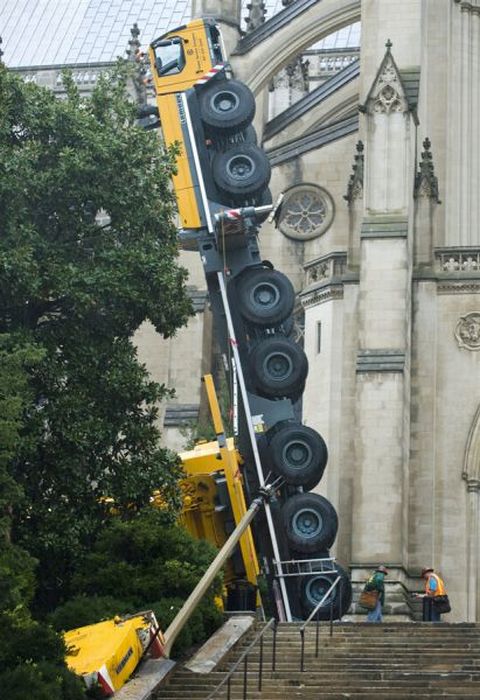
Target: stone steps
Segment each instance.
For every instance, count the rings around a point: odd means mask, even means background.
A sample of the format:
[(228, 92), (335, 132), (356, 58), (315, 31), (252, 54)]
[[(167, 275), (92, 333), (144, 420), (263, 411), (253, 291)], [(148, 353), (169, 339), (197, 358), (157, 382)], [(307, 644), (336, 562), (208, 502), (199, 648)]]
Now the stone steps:
[[(373, 681), (385, 682), (389, 681), (396, 682), (410, 682), (418, 684), (437, 682), (443, 683), (446, 681), (450, 682), (454, 680), (460, 682), (480, 682), (480, 674), (469, 671), (462, 672), (457, 671), (452, 673), (440, 671), (436, 672), (432, 671), (429, 677), (425, 671), (422, 675), (415, 672), (392, 671), (388, 672), (344, 673), (327, 673), (323, 674), (312, 673), (311, 669), (307, 669), (302, 675), (298, 674), (294, 676), (283, 673), (264, 671), (262, 677), (268, 681), (281, 681), (287, 684), (292, 683), (297, 686), (299, 683), (308, 684), (334, 683), (340, 680), (344, 683), (348, 684), (352, 681), (360, 683), (369, 683)], [(175, 677), (176, 681), (183, 685), (194, 683), (210, 683), (219, 684), (225, 675), (223, 673), (207, 679), (190, 679), (179, 675)], [(247, 674), (252, 679), (258, 678), (257, 669), (251, 669)], [(243, 669), (242, 671), (242, 683), (243, 681)], [(459, 673), (463, 676), (454, 675)]]
[[(318, 658), (315, 657), (315, 627), (308, 628), (305, 638), (304, 672), (300, 672), (300, 645), (299, 624), (291, 623), (279, 625), (276, 643), (276, 671), (271, 671), (273, 638), (269, 632), (264, 639), (262, 692), (258, 691), (259, 647), (249, 655), (247, 670), (248, 700), (284, 700), (289, 698), (322, 699), (349, 698), (374, 700), (397, 700), (446, 697), (465, 698), (480, 698), (480, 627), (472, 624), (451, 625), (444, 623), (438, 625), (402, 623), (385, 625), (350, 623), (334, 625), (333, 637), (328, 636), (328, 630), (323, 623), (320, 633)], [(190, 700), (205, 700), (224, 678), (228, 670), (256, 635), (254, 630), (237, 645), (235, 649), (217, 669), (208, 674), (195, 674), (179, 666), (167, 685), (162, 686), (155, 696), (154, 700), (175, 700), (186, 697)], [(242, 664), (231, 679), (230, 700), (243, 700), (244, 669)], [(224, 700), (228, 694), (224, 688), (216, 697)]]

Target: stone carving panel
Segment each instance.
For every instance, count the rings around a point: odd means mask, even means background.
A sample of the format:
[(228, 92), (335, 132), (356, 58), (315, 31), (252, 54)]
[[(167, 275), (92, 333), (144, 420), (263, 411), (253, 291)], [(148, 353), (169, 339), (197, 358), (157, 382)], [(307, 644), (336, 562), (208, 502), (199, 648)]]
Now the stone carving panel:
[(471, 247), (465, 247), (461, 248), (454, 248), (436, 249), (435, 254), (436, 268), (438, 272), (451, 273), (461, 273), (467, 277), (470, 273), (476, 273), (480, 272), (480, 249)]
[(475, 351), (480, 350), (480, 313), (474, 312), (460, 318), (455, 329), (455, 334), (459, 347)]
[(302, 184), (291, 188), (285, 192), (279, 219), (279, 229), (287, 236), (296, 240), (305, 241), (322, 235), (330, 226), (334, 217), (334, 204), (330, 194), (324, 189), (314, 184)]
[(383, 60), (376, 79), (367, 99), (371, 112), (376, 113), (390, 114), (394, 112), (407, 112), (409, 108), (401, 78), (392, 56), (391, 51), (392, 44), (389, 40), (386, 45), (387, 51)]
[(347, 267), (347, 255), (343, 253), (333, 253), (333, 254), (308, 262), (304, 267), (306, 279), (305, 280), (305, 287), (312, 284), (321, 283), (334, 277), (339, 278), (345, 274)]

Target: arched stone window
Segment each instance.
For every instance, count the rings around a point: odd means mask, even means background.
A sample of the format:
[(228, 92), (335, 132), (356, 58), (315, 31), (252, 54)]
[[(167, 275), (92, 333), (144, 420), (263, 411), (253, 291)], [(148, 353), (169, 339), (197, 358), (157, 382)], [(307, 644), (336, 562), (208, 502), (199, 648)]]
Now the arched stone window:
[(296, 240), (305, 241), (322, 235), (330, 226), (334, 217), (334, 204), (331, 196), (325, 189), (314, 184), (305, 183), (291, 187), (285, 191), (279, 221), (279, 228), (285, 235)]

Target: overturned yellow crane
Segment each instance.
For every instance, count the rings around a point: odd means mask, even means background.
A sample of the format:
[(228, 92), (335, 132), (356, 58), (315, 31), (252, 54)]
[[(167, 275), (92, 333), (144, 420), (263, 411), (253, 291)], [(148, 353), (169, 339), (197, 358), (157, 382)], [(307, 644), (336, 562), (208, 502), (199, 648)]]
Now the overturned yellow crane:
[[(197, 539), (205, 539), (220, 549), (248, 510), (245, 499), (243, 478), (240, 468), (242, 461), (233, 439), (226, 436), (212, 376), (206, 374), (204, 382), (216, 437), (216, 441), (199, 443), (193, 450), (179, 454), (187, 477), (181, 483), (183, 502), (181, 521), (187, 530)], [(250, 591), (256, 590), (259, 568), (256, 550), (250, 528), (239, 539), (240, 555), (235, 556), (226, 563), (224, 580), (230, 602), (230, 607), (235, 606), (234, 598), (238, 582), (243, 580), (249, 585)]]

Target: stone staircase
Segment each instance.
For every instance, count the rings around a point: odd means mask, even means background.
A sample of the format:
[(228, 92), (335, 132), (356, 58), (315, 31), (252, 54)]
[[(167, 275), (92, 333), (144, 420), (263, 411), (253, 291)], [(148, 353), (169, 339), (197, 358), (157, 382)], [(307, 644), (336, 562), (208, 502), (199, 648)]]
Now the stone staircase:
[[(258, 691), (259, 651), (257, 647), (249, 654), (247, 667), (248, 685), (247, 699), (280, 700), (299, 698), (312, 699), (327, 698), (331, 700), (342, 698), (404, 700), (408, 698), (480, 698), (480, 625), (465, 623), (457, 624), (403, 623), (368, 624), (368, 623), (335, 623), (331, 639), (327, 625), (323, 622), (320, 632), (319, 656), (315, 659), (315, 625), (310, 625), (305, 636), (305, 671), (300, 673), (300, 623), (285, 623), (278, 626), (276, 649), (276, 671), (271, 671), (272, 635), (268, 630), (264, 642), (263, 677), (262, 692)], [(179, 664), (176, 671), (154, 696), (154, 700), (199, 699), (205, 700), (258, 632), (260, 625), (240, 641), (218, 668), (208, 674), (194, 674)], [(243, 698), (244, 667), (243, 662), (232, 677), (230, 697), (234, 700)], [(223, 688), (216, 697), (226, 700), (228, 692)]]

